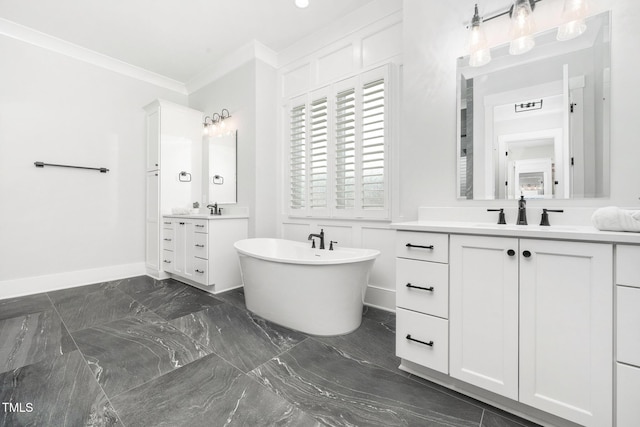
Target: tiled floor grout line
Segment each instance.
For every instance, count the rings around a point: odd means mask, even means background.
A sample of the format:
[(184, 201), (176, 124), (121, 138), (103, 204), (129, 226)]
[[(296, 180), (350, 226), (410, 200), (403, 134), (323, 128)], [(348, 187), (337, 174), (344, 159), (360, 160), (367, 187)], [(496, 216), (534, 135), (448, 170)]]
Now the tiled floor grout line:
[(64, 320), (58, 311), (56, 306), (50, 296), (48, 292), (45, 293), (51, 303), (55, 311), (69, 336), (77, 350), (80, 354), (82, 358), (86, 365), (86, 369), (88, 369), (91, 374), (91, 378), (95, 381), (111, 408), (115, 413), (123, 427), (126, 427), (126, 425), (118, 413), (115, 407), (111, 402), (110, 398), (104, 390), (102, 386), (96, 378), (84, 354), (80, 349), (75, 339), (69, 330)]

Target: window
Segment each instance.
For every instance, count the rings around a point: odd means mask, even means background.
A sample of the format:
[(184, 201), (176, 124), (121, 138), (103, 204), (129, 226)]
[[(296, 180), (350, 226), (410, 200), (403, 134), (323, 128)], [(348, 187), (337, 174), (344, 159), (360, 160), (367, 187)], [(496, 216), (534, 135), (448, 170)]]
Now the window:
[(288, 112), (290, 121), (289, 148), (290, 189), (289, 214), (293, 216), (310, 216), (340, 218), (378, 218), (385, 219), (389, 217), (388, 170), (389, 118), (388, 65), (339, 82), (290, 101)]

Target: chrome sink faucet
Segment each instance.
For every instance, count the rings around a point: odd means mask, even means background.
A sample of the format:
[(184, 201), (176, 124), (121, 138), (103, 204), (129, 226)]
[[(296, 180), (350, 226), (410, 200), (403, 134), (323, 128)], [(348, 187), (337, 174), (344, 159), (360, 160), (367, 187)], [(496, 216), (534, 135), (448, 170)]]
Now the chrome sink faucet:
[(527, 225), (526, 210), (526, 200), (525, 200), (523, 195), (521, 195), (521, 197), (519, 201), (518, 202), (518, 214), (517, 225)]
[[(309, 234), (308, 239), (308, 240), (312, 240), (315, 236), (316, 237), (320, 239), (320, 244), (319, 249), (325, 249), (324, 240), (324, 232), (322, 228), (321, 231), (319, 234)], [(315, 240), (314, 242), (312, 247), (315, 247)]]
[(216, 203), (212, 205), (212, 204), (207, 205), (207, 209), (208, 207), (210, 210), (210, 215), (221, 215), (221, 209), (218, 208), (218, 206), (217, 201)]

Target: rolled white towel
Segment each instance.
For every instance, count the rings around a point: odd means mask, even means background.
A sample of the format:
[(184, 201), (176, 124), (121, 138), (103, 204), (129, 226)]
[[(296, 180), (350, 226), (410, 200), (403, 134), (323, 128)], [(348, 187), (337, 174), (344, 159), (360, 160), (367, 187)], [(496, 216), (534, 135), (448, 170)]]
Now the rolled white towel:
[(627, 210), (612, 206), (601, 208), (596, 210), (592, 216), (592, 223), (597, 229), (605, 231), (615, 231), (640, 232), (640, 210)]

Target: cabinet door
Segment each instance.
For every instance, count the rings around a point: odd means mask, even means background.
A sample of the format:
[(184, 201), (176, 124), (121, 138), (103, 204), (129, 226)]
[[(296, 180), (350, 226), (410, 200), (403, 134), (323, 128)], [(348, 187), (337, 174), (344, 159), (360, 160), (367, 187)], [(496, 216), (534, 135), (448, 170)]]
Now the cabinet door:
[(501, 395), (518, 400), (518, 240), (514, 238), (504, 238), (477, 236), (454, 236), (450, 241), (450, 375), (461, 380)]
[(603, 426), (612, 425), (613, 315), (613, 250), (612, 245), (602, 244), (521, 239), (520, 247), (520, 401), (524, 403), (585, 426)]
[(174, 254), (173, 273), (180, 275), (184, 275), (185, 270), (187, 246), (187, 221), (182, 219), (174, 221), (174, 233), (175, 247)]
[(158, 170), (159, 168), (159, 158), (160, 136), (160, 109), (152, 112), (147, 115), (147, 156), (146, 165), (147, 171)]
[(146, 265), (147, 269), (157, 272), (161, 270), (160, 261), (160, 246), (159, 241), (161, 233), (160, 228), (158, 208), (159, 198), (159, 178), (157, 172), (149, 172), (146, 176), (146, 232), (145, 236), (146, 240), (145, 250), (146, 256)]

